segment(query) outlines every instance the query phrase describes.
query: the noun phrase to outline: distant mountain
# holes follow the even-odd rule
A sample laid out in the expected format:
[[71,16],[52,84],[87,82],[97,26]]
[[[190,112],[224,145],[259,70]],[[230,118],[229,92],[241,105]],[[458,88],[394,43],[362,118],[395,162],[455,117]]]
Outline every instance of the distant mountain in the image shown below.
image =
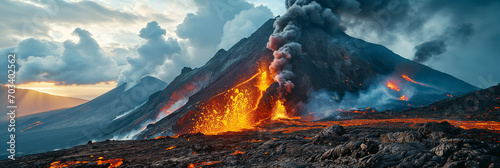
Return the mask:
[[[179,101],[179,94],[189,98],[182,107],[161,120],[151,124],[137,136],[138,139],[151,138],[159,136],[193,132],[211,133],[224,130],[229,131],[244,128],[244,124],[251,125],[270,118],[277,105],[278,87],[277,83],[261,86],[261,81],[273,80],[268,68],[273,59],[273,52],[266,48],[269,37],[274,31],[273,23],[275,19],[271,19],[249,37],[241,40],[227,51],[221,50],[202,67],[195,69],[185,68],[159,95],[137,110],[137,114],[157,113]],[[301,35],[297,40],[302,46],[302,53],[293,57],[290,62],[294,76],[291,80],[295,86],[285,97],[284,108],[292,115],[304,115],[310,112],[299,110],[297,104],[308,103],[310,99],[310,93],[322,90],[337,93],[341,99],[348,93],[357,95],[370,91],[373,87],[383,86],[387,92],[394,92],[399,95],[404,91],[411,91],[413,98],[399,100],[399,96],[390,100],[392,104],[389,108],[400,108],[408,105],[414,101],[421,105],[426,105],[444,98],[449,94],[460,95],[478,89],[470,84],[449,75],[404,58],[394,53],[382,45],[373,44],[349,36],[343,32],[329,32],[313,25],[305,25],[302,30]],[[389,80],[397,81],[397,91],[388,90],[385,86]],[[370,101],[376,101],[382,97],[373,97]]]
[[[73,107],[87,102],[87,100],[76,98],[60,96],[39,92],[34,90],[26,89],[22,89],[16,88],[16,93],[15,93],[17,105],[18,106],[17,111],[17,117],[29,115],[42,112],[55,110],[60,109]],[[3,107],[7,106],[7,96],[1,96],[0,101],[0,106]],[[6,86],[0,85],[0,95],[7,95],[8,90]],[[1,119],[5,119],[4,117]]]
[[[72,108],[41,113],[20,117],[16,121],[16,150],[18,155],[22,155],[50,151],[56,149],[61,149],[83,144],[90,140],[100,140],[112,137],[105,137],[119,128],[111,124],[113,119],[141,105],[148,100],[151,95],[165,88],[167,84],[156,78],[147,76],[142,79],[135,85],[127,88],[127,84],[123,84],[92,100]],[[0,137],[8,137],[6,130],[0,131]],[[1,156],[8,154],[4,151],[2,151]],[[9,125],[3,121],[0,125]]]

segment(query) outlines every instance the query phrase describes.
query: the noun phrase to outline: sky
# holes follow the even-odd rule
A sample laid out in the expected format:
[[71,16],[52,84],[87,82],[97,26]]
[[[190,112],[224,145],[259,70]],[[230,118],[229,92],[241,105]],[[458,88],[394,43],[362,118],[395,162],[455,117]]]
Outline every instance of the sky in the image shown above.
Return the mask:
[[[200,67],[207,61],[221,48],[228,49],[242,38],[247,37],[269,19],[286,12],[285,1],[277,0],[134,0],[93,0],[89,1],[75,0],[9,0],[0,2],[0,33],[3,37],[0,41],[0,54],[6,56],[10,51],[18,54],[17,83],[23,88],[28,88],[59,95],[91,99],[123,83],[132,83],[147,75],[156,77],[168,83],[178,75],[183,67]],[[383,45],[400,55],[454,76],[481,88],[489,87],[500,82],[500,69],[498,65],[500,61],[500,2],[491,0],[468,1],[464,0],[425,0],[421,1],[407,0],[345,0],[363,9],[357,12],[349,11],[335,11],[341,13],[341,24],[349,35],[374,43]],[[8,77],[0,75],[0,83],[6,83]],[[6,59],[0,61],[0,65],[7,65]]]

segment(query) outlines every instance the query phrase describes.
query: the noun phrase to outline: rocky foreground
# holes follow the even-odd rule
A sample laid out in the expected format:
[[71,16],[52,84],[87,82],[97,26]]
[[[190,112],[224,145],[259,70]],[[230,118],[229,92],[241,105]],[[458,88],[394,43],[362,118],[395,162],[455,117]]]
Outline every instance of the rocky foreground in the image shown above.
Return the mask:
[[[464,130],[445,123],[429,123],[413,126],[402,123],[382,124],[367,126],[354,126],[345,128],[339,125],[334,125],[323,129],[319,128],[314,128],[284,133],[288,131],[247,131],[217,135],[187,134],[176,137],[160,137],[148,140],[114,141],[95,142],[68,149],[26,156],[18,158],[14,161],[4,160],[0,161],[1,167],[152,167],[300,167],[491,167],[500,167],[500,134],[481,130]],[[293,128],[294,126],[276,123],[268,126],[274,128]]]

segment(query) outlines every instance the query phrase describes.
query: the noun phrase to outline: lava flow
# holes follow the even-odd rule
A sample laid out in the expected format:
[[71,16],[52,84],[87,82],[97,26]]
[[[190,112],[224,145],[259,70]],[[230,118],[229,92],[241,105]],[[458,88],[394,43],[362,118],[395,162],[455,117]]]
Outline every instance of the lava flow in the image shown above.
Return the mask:
[[410,82],[424,86],[426,86],[424,84],[417,82],[409,77],[407,76],[409,75],[403,74],[402,77],[406,80]]
[[252,114],[251,112],[256,109],[265,91],[272,84],[272,80],[269,77],[265,66],[261,66],[256,74],[229,90],[215,96],[206,103],[200,106],[201,114],[196,121],[195,126],[189,131],[192,133],[200,132],[209,135],[213,135],[224,132],[235,131],[240,131],[246,129],[252,129],[255,125]]
[[276,128],[270,129],[267,131],[278,132],[289,133],[297,131],[315,129],[321,128],[325,128],[329,126],[338,124],[345,127],[352,126],[370,126],[382,124],[383,125],[387,125],[393,123],[407,123],[411,126],[416,126],[416,124],[422,124],[430,122],[447,122],[454,126],[459,127],[463,129],[483,129],[492,132],[496,133],[500,133],[500,122],[492,121],[475,121],[453,120],[442,119],[440,120],[435,119],[413,118],[397,118],[393,119],[355,119],[349,120],[327,121],[319,121],[315,122],[294,120],[283,121],[284,124],[294,126],[292,127],[280,128]]

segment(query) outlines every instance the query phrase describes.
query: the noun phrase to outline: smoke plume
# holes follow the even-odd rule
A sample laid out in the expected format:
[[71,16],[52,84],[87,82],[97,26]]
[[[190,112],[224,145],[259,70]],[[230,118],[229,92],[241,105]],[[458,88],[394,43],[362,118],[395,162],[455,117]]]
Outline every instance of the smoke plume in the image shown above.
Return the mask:
[[289,61],[295,56],[301,54],[301,45],[297,42],[300,38],[301,32],[303,26],[312,24],[324,27],[335,28],[338,23],[338,19],[333,12],[332,9],[322,7],[318,2],[314,1],[298,0],[299,1],[290,0],[286,2],[287,10],[284,15],[283,15],[275,20],[274,25],[275,29],[273,34],[269,37],[269,41],[267,45],[267,48],[273,51],[274,60],[272,62],[269,68],[271,72],[275,75],[273,79],[280,84],[279,85],[280,93],[290,93],[295,86],[291,80],[295,76],[292,70],[292,66]]
[[469,38],[474,32],[473,28],[471,24],[463,24],[456,27],[449,28],[441,35],[437,36],[435,40],[432,40],[415,46],[416,51],[414,56],[413,61],[421,63],[427,62],[429,60],[433,57],[444,53],[448,50],[446,48],[448,42],[457,42],[466,43]]

